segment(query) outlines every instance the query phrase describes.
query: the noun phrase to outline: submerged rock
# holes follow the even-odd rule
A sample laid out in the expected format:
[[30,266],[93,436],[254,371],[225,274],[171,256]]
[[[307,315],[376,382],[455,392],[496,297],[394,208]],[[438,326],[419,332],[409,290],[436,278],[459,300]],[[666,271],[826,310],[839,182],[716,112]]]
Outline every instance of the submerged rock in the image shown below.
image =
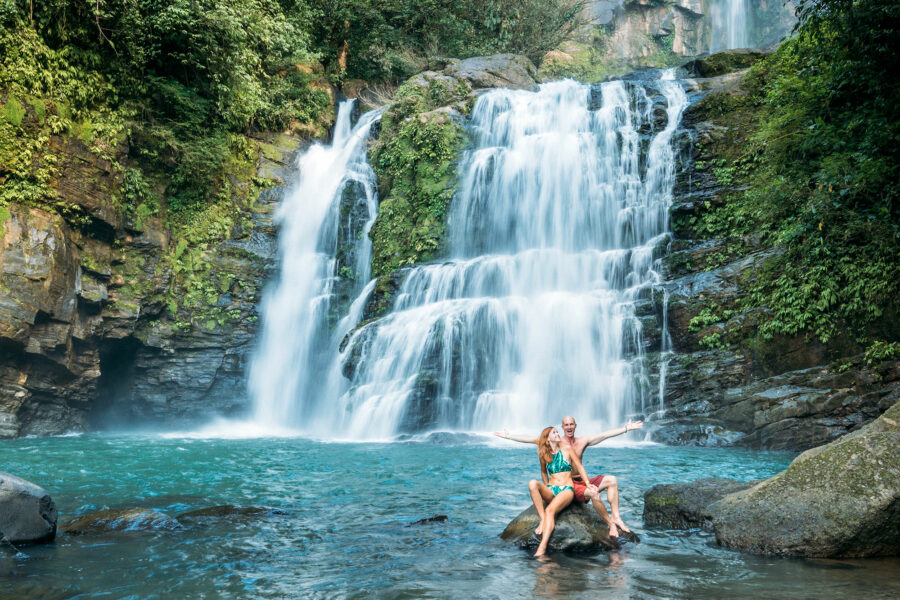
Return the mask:
[[226,504],[189,511],[178,515],[176,518],[178,521],[208,519],[231,519],[249,517],[261,517],[288,514],[284,510],[270,507],[248,506],[241,506]]
[[90,513],[66,522],[62,527],[63,532],[74,535],[97,534],[112,532],[141,531],[171,531],[184,528],[177,520],[164,513],[155,510],[144,508],[127,508],[125,509],[111,509]]
[[900,402],[869,425],[830,444],[804,452],[793,461],[786,471],[747,490],[726,496],[707,508],[718,542],[728,548],[760,554],[792,556],[833,557],[891,556],[900,554]]
[[[621,548],[619,541],[609,538],[609,529],[591,506],[578,502],[574,502],[558,515],[555,528],[550,538],[548,546],[551,551],[564,551],[583,552]],[[533,534],[540,520],[535,509],[532,505],[510,522],[500,536],[504,540],[513,542],[521,548],[531,550],[536,549],[540,542],[539,538]],[[638,541],[637,536],[632,533],[622,537],[630,541]]]
[[654,486],[644,494],[644,506],[643,517],[645,525],[662,527],[669,529],[683,529],[700,528],[711,530],[712,524],[705,515],[705,511],[709,505],[729,494],[744,490],[752,486],[755,482],[741,482],[730,479],[710,478],[687,483],[663,484]]
[[14,544],[39,543],[54,540],[57,528],[57,511],[54,502],[44,489],[23,479],[4,472],[0,472],[0,539],[4,539]]

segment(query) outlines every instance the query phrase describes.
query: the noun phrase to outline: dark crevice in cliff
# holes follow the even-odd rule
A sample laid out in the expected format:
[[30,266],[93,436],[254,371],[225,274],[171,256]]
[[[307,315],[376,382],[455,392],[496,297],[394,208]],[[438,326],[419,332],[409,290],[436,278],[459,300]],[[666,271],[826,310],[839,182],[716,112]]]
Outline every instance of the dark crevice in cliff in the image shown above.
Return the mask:
[[136,354],[142,343],[138,340],[130,336],[122,339],[105,341],[100,350],[100,376],[98,381],[97,400],[94,404],[90,416],[91,427],[95,429],[107,429],[123,425],[128,422],[129,414],[128,409],[134,384]]

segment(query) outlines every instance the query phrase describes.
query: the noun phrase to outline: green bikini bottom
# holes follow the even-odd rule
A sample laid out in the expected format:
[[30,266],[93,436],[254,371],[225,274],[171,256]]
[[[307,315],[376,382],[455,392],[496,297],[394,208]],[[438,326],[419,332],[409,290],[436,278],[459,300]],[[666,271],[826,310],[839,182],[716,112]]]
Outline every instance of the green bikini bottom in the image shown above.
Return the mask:
[[552,492],[554,496],[558,495],[562,492],[566,490],[570,490],[574,492],[574,488],[571,486],[563,486],[547,485]]

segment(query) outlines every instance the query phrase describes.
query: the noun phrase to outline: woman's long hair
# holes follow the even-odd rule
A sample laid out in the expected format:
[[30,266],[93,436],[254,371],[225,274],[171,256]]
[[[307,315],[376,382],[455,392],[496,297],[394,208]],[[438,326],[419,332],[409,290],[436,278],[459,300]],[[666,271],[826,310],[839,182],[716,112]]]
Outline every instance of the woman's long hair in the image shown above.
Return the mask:
[[548,438],[551,431],[555,428],[551,426],[544,429],[541,433],[538,440],[538,451],[540,459],[543,465],[549,464],[553,459],[553,452]]

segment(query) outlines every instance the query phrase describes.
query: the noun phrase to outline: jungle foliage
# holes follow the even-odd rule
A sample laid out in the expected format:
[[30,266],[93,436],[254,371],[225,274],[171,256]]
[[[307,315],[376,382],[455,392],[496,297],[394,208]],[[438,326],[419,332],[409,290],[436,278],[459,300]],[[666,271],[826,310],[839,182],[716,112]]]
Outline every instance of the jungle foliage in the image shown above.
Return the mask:
[[164,189],[165,201],[137,199],[146,206],[163,206],[168,217],[182,222],[213,204],[229,200],[228,166],[243,156],[246,144],[240,137],[256,130],[289,128],[307,135],[324,135],[334,112],[329,86],[347,78],[400,79],[443,57],[462,57],[497,51],[523,52],[535,58],[556,44],[575,25],[581,2],[573,0],[215,0],[0,0],[0,175],[6,183],[6,199],[52,200],[48,183],[53,177],[53,158],[48,146],[50,137],[66,133],[80,138],[93,149],[114,157],[116,147],[127,140],[131,153],[124,168],[130,168],[123,198]]
[[900,4],[890,0],[799,0],[799,21],[795,34],[775,54],[754,66],[747,78],[756,89],[761,119],[743,154],[717,172],[719,179],[745,178],[750,187],[704,219],[710,234],[727,236],[759,232],[766,243],[785,250],[768,261],[752,286],[749,305],[767,307],[771,317],[760,327],[763,335],[812,333],[824,343],[843,330],[861,344],[898,337],[897,317],[900,292],[900,184],[897,175],[900,165],[900,68]]

